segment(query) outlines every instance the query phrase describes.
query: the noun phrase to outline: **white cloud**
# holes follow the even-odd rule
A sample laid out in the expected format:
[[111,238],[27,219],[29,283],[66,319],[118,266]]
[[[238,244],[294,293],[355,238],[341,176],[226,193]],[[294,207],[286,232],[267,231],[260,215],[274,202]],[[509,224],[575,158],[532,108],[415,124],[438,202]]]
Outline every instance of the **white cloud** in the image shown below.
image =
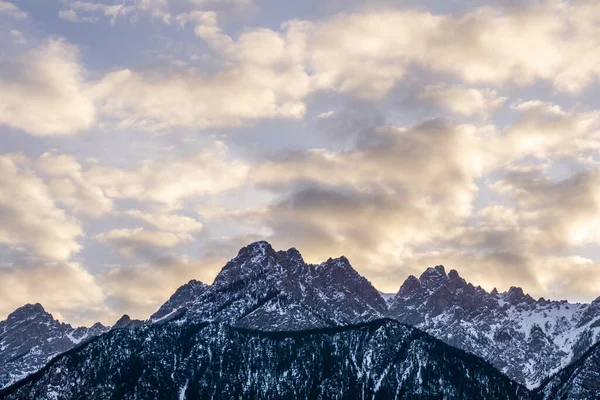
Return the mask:
[[27,18],[27,13],[26,13],[21,10],[14,4],[10,2],[4,1],[0,1],[0,15],[3,14],[10,16],[10,17],[15,19],[20,20]]
[[64,3],[67,8],[59,11],[59,17],[63,20],[76,23],[79,22],[96,22],[99,20],[98,15],[109,19],[111,24],[115,24],[119,18],[129,18],[134,22],[143,14],[147,14],[154,18],[160,19],[167,23],[170,21],[171,16],[166,10],[167,1],[162,0],[156,1],[139,0],[133,1],[128,0],[118,4],[107,4],[94,2],[80,1],[72,1]]
[[0,243],[9,246],[26,246],[39,256],[54,260],[67,260],[75,253],[79,251],[81,247],[77,242],[77,238],[83,234],[80,224],[56,206],[50,190],[41,179],[32,172],[28,166],[28,160],[18,155],[0,156]]
[[52,197],[56,201],[66,206],[76,214],[89,217],[97,218],[111,211],[113,206],[112,200],[106,197],[101,188],[93,186],[84,177],[81,164],[72,156],[64,155],[55,155],[50,153],[46,153],[35,160],[35,167],[40,173],[48,177],[48,187]]
[[50,39],[42,46],[32,50],[10,62],[0,66],[0,123],[40,136],[49,135],[69,135],[88,129],[95,121],[96,117],[94,105],[86,93],[83,68],[79,64],[76,48],[60,39]]
[[75,324],[91,324],[97,321],[85,316],[93,313],[102,314],[107,311],[104,293],[93,276],[78,263],[51,263],[19,262],[7,265],[0,265],[0,319],[4,319],[6,315],[25,304],[39,302],[56,318]]
[[506,97],[499,97],[495,90],[487,89],[482,90],[478,89],[459,86],[426,86],[417,96],[418,99],[431,101],[457,114],[468,116],[477,115],[486,116],[502,105],[506,101]]
[[152,231],[141,228],[133,229],[116,229],[96,235],[95,239],[102,243],[110,244],[117,248],[120,254],[125,256],[132,257],[138,254],[153,253],[156,249],[165,248],[171,248],[181,244],[191,239],[188,235],[179,235],[168,232],[156,231]]
[[145,222],[152,227],[159,230],[181,234],[189,234],[201,231],[203,226],[200,222],[195,219],[181,215],[173,214],[151,213],[147,213],[137,210],[130,210],[125,213],[130,216]]
[[600,151],[600,114],[597,110],[589,111],[568,111],[555,104],[537,100],[514,103],[511,108],[517,112],[517,121],[505,129],[505,140],[513,151],[522,156],[533,155],[541,158],[556,157],[573,157],[591,151],[596,152]]
[[147,318],[159,308],[174,292],[178,287],[192,279],[200,280],[206,283],[211,283],[213,278],[227,260],[223,258],[218,259],[194,260],[183,257],[179,258],[166,258],[154,262],[137,264],[130,266],[113,268],[105,272],[98,278],[108,297],[120,313],[127,313],[134,318]]
[[102,166],[95,166],[86,171],[85,178],[92,186],[102,188],[109,197],[115,199],[133,199],[152,202],[171,208],[180,208],[183,200],[203,195],[212,195],[232,189],[237,188],[243,184],[246,178],[248,166],[242,162],[229,159],[226,149],[222,143],[217,142],[214,147],[199,153],[192,157],[179,160],[149,160],[126,169]]
[[17,30],[12,30],[8,33],[12,39],[13,43],[20,45],[26,44],[27,42],[22,32]]

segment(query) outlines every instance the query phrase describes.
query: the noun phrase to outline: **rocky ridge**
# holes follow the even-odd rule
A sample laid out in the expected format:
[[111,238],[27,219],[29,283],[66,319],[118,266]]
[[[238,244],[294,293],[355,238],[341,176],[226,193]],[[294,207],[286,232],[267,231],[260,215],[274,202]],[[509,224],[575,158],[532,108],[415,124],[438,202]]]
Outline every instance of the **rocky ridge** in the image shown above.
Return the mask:
[[23,306],[11,313],[5,321],[0,321],[0,388],[25,377],[41,368],[52,358],[70,349],[74,346],[109,330],[99,322],[88,328],[84,327],[73,328],[70,324],[61,323],[45,310],[41,304],[37,303]]
[[[255,242],[241,249],[236,257],[226,264],[210,286],[193,280],[179,288],[163,306],[145,322],[132,320],[126,315],[112,328],[118,330],[165,326],[209,323],[230,326],[236,329],[257,329],[274,332],[328,329],[390,318],[419,328],[450,345],[474,353],[489,362],[512,379],[533,388],[549,376],[575,361],[600,339],[600,298],[589,304],[574,304],[563,301],[536,300],[516,287],[500,294],[497,290],[488,292],[467,282],[453,269],[447,273],[443,266],[430,267],[418,278],[410,275],[395,296],[382,295],[363,277],[355,271],[345,257],[330,259],[318,265],[306,264],[297,250],[275,251],[267,242]],[[20,370],[28,373],[40,368],[48,359],[32,357],[37,350],[32,346],[33,351],[29,357],[36,362]],[[58,353],[78,344],[71,340]],[[7,321],[0,322],[0,333],[5,325]],[[3,342],[5,336],[0,336],[0,347]]]

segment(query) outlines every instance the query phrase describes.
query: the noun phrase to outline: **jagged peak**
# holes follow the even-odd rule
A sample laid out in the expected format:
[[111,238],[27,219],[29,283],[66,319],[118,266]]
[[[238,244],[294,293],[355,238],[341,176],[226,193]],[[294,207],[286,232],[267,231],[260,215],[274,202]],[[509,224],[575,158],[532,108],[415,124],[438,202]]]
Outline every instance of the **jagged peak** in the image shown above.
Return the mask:
[[215,278],[213,284],[217,285],[228,284],[244,279],[255,274],[269,265],[277,262],[277,254],[270,244],[265,241],[257,241],[247,245],[239,250],[237,256],[226,264]]
[[525,294],[521,287],[511,286],[508,291],[504,293],[503,299],[512,304],[517,304],[524,301],[529,302],[536,302],[529,294]]
[[112,330],[116,329],[129,328],[134,328],[142,324],[144,322],[143,321],[135,319],[131,319],[129,315],[125,314],[112,326]]
[[262,240],[260,241],[256,241],[251,243],[244,247],[239,250],[237,257],[244,257],[250,255],[263,255],[271,254],[275,253],[271,245],[266,241]]
[[324,268],[331,269],[335,268],[342,269],[348,271],[352,273],[359,274],[352,266],[349,261],[346,257],[342,255],[342,256],[335,258],[329,258],[324,262],[318,265],[317,264],[317,268]]
[[126,324],[132,321],[129,315],[127,314],[123,314],[123,316],[116,321],[114,325],[114,327],[116,327],[121,324]]
[[8,319],[16,318],[20,318],[38,314],[43,315],[50,315],[44,308],[40,303],[33,303],[35,304],[28,303],[18,308],[10,314],[9,313]]
[[91,329],[104,329],[108,327],[104,326],[101,322],[97,322],[93,324],[90,328]]
[[[455,269],[451,269],[448,274],[448,277],[451,279],[462,279],[462,278],[459,274]],[[442,267],[443,269],[443,266]]]
[[445,269],[443,265],[436,265],[438,266],[428,268],[422,273],[419,279],[422,285],[430,288],[434,288],[442,284],[443,282],[448,280],[448,276],[446,274]]
[[185,287],[202,287],[209,286],[201,281],[194,279],[192,279],[177,289],[178,290],[179,290]]
[[409,275],[399,289],[398,294],[399,296],[403,296],[414,292],[421,288],[421,284],[420,280],[413,275]]
[[290,260],[299,262],[304,263],[304,262],[303,258],[301,254],[295,247],[292,247],[285,251],[279,251],[278,253],[282,254],[283,255]]
[[442,265],[438,265],[436,266],[427,268],[421,275],[419,279],[422,280],[428,277],[433,276],[437,277],[438,276],[447,277],[445,270],[445,267]]

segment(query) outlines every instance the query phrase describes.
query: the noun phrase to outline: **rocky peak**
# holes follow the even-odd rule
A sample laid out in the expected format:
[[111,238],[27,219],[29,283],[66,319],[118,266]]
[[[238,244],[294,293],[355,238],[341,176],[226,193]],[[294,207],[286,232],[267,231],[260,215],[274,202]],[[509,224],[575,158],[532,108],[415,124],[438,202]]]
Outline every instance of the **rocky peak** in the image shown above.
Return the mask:
[[90,329],[104,329],[107,327],[105,326],[101,323],[99,322],[97,322],[91,326]]
[[132,319],[126,314],[124,314],[113,326],[110,330],[119,329],[132,329],[142,325],[144,321],[133,319]]
[[39,302],[34,304],[27,304],[17,309],[10,314],[7,319],[8,321],[21,320],[29,318],[33,316],[52,316],[46,312],[42,305]]
[[427,268],[422,274],[419,279],[421,283],[421,285],[429,289],[435,289],[441,285],[448,280],[448,276],[446,274],[444,266],[438,265],[432,268]]
[[301,254],[297,249],[292,247],[286,251],[280,251],[276,253],[289,262],[300,264],[304,264],[304,262],[303,258]]
[[406,297],[411,295],[421,290],[422,286],[420,280],[415,277],[414,275],[410,275],[404,282],[400,288],[398,292],[397,296],[402,297]]
[[36,371],[45,365],[50,358],[71,348],[81,342],[106,331],[102,324],[96,324],[91,328],[81,327],[74,329],[71,325],[59,322],[38,303],[34,304],[27,304],[12,312],[5,321],[0,321],[0,388]]
[[269,243],[265,241],[256,241],[240,249],[236,258],[237,259],[245,259],[259,257],[263,257],[269,255],[274,255],[275,251]]
[[124,314],[120,319],[116,321],[112,328],[115,329],[121,328],[131,322],[131,318],[126,314]]
[[246,280],[252,277],[267,271],[277,264],[278,255],[267,241],[256,241],[240,249],[236,257],[228,262],[219,273],[214,280],[214,285],[219,286],[228,285],[240,281]]
[[359,274],[355,270],[351,265],[349,261],[345,256],[342,256],[338,258],[330,258],[325,261],[317,266],[317,268],[332,270],[338,270],[347,272],[353,274]]
[[504,300],[513,305],[516,305],[520,303],[535,303],[535,301],[529,294],[525,294],[522,288],[513,286],[504,294]]
[[200,281],[192,280],[178,288],[172,296],[161,306],[159,310],[150,317],[150,321],[155,322],[164,320],[168,317],[175,317],[186,311],[187,307],[199,298],[209,287],[209,286]]
[[448,276],[449,279],[454,280],[462,279],[459,274],[455,269],[453,269],[449,271]]

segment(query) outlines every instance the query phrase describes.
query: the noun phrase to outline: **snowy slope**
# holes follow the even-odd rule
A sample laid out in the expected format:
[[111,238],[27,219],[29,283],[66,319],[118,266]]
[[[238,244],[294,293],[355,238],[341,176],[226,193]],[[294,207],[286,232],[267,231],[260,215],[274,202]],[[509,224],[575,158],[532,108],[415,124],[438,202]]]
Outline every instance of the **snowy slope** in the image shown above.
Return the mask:
[[62,356],[36,375],[8,389],[5,399],[92,399],[113,398],[136,399],[159,398],[202,399],[214,398],[225,399],[257,398],[268,399],[353,399],[357,398],[390,399],[493,399],[522,400],[533,399],[527,389],[510,380],[481,359],[449,346],[414,328],[389,320],[380,320],[360,325],[294,332],[263,332],[232,327],[220,324],[171,321],[167,323],[150,325],[134,330],[116,330],[102,336]]
[[25,377],[29,374],[38,370],[42,367],[53,357],[83,342],[108,330],[108,328],[98,323],[89,328],[84,327],[74,328],[68,324],[61,323],[44,310],[41,304],[28,304],[12,312],[5,321],[0,321],[0,388]]
[[[367,321],[383,317],[387,311],[386,303],[369,281],[356,272],[345,257],[330,259],[319,265],[306,264],[297,249],[276,252],[267,242],[255,242],[241,249],[236,257],[225,265],[211,286],[201,285],[184,286],[150,319],[150,323],[160,323],[186,310],[186,318],[197,321],[221,321],[244,327],[255,327],[265,330],[292,330],[341,325]],[[186,295],[192,291],[195,295]]]
[[543,383],[541,387],[537,390],[543,400],[579,400],[596,399],[600,398],[600,343],[594,346],[590,349],[579,359],[555,375],[550,379]]
[[472,352],[489,361],[510,377],[531,387],[535,387],[545,378],[575,360],[600,338],[600,298],[590,304],[575,304],[562,301],[535,300],[515,286],[505,293],[488,292],[467,282],[454,270],[446,274],[443,266],[426,269],[419,279],[413,276],[407,279],[390,305],[389,316],[403,322],[415,325],[449,344]]
[[[200,324],[224,324],[241,329],[258,329],[262,331],[297,331],[353,325],[384,318],[392,318],[404,323],[416,326],[448,344],[476,354],[489,362],[512,379],[533,388],[544,379],[577,359],[600,338],[600,299],[588,304],[573,304],[563,301],[535,300],[516,287],[504,293],[488,292],[467,282],[454,269],[447,274],[443,266],[428,269],[418,278],[409,276],[395,296],[381,294],[353,268],[345,257],[330,259],[319,265],[306,264],[297,250],[275,251],[267,242],[255,242],[241,249],[236,257],[226,264],[210,286],[193,280],[179,288],[163,306],[144,323],[125,316],[114,325],[114,330],[131,330]],[[0,376],[4,383],[11,382],[41,368],[50,358],[107,329],[101,326],[74,329],[55,320],[39,306],[28,305],[12,314],[7,321],[0,322]]]

